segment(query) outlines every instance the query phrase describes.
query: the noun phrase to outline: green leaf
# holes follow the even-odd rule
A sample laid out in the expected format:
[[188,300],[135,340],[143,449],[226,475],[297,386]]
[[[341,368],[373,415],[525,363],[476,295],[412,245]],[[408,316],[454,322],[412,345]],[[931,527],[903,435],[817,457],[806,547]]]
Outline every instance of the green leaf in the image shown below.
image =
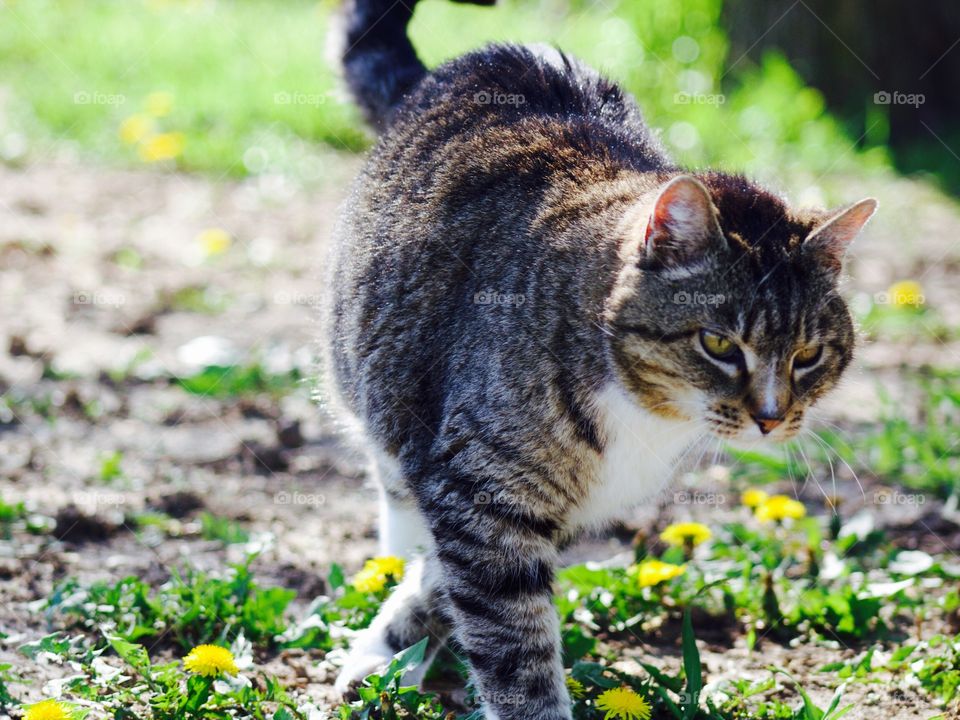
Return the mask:
[[581,661],[574,664],[572,671],[572,677],[587,686],[609,689],[621,686],[621,684],[618,679],[609,677],[606,674],[607,669],[598,663],[586,662]]
[[580,626],[571,626],[564,629],[562,635],[563,661],[565,667],[571,666],[575,661],[579,660],[593,651],[597,643],[596,639],[587,635]]
[[653,665],[641,663],[641,665],[651,676],[658,684],[663,686],[675,693],[679,695],[682,691],[683,687],[683,682],[681,678],[677,677],[676,678],[668,676]]
[[[776,673],[782,674],[788,678],[794,685],[802,699],[802,705],[799,720],[826,720],[826,713],[815,704],[798,681],[793,678],[787,671],[780,669],[775,669]],[[839,698],[835,696],[835,702],[839,702]],[[846,712],[849,708],[846,708],[841,714]]]
[[49,635],[45,636],[39,640],[26,643],[19,647],[19,651],[23,654],[32,659],[41,653],[50,653],[63,657],[69,652],[71,644],[69,639],[63,637],[63,633],[57,632]]
[[150,662],[148,653],[145,647],[141,645],[129,642],[118,636],[107,636],[107,639],[111,646],[118,655],[130,665],[139,671],[150,671]]
[[896,649],[891,656],[891,664],[901,662],[914,652],[917,646],[915,645],[905,645]]
[[209,698],[213,682],[212,678],[197,676],[191,676],[187,682],[187,699],[181,708],[189,714],[197,714]]
[[328,577],[328,582],[332,590],[336,590],[345,585],[345,576],[342,567],[335,562],[331,567]]
[[699,706],[699,699],[703,684],[701,658],[697,647],[692,622],[691,613],[688,607],[684,614],[682,630],[682,642],[683,666],[687,681],[684,703],[684,720],[693,720]]
[[429,638],[425,637],[419,642],[395,655],[382,676],[370,676],[377,679],[370,685],[379,691],[387,689],[395,681],[399,684],[404,674],[420,665],[424,660]]
[[659,685],[655,685],[651,687],[674,717],[678,720],[682,720],[684,716],[680,709],[676,704],[669,696],[666,689]]

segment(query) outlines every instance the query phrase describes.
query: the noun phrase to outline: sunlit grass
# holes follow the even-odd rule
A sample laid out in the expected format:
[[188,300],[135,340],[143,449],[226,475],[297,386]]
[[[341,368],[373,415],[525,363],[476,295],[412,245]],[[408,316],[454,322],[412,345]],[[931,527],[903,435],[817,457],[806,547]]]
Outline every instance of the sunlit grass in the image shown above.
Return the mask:
[[[0,5],[0,82],[12,91],[6,107],[15,129],[31,138],[31,152],[42,155],[70,148],[112,162],[169,166],[233,175],[274,171],[316,179],[330,173],[330,159],[316,153],[314,146],[356,151],[370,141],[355,109],[343,93],[325,47],[335,3],[300,0],[192,1],[35,0]],[[824,111],[823,99],[782,60],[771,56],[760,68],[739,61],[728,75],[727,39],[719,26],[720,0],[684,0],[678,3],[631,2],[602,3],[503,1],[496,9],[436,1],[421,3],[411,28],[414,43],[430,66],[492,41],[546,42],[571,52],[620,81],[637,95],[651,123],[662,130],[665,143],[676,158],[693,165],[712,164],[775,180],[796,170],[817,173],[865,163],[885,164],[882,150],[863,154]],[[23,143],[3,142],[0,151],[11,160]]]

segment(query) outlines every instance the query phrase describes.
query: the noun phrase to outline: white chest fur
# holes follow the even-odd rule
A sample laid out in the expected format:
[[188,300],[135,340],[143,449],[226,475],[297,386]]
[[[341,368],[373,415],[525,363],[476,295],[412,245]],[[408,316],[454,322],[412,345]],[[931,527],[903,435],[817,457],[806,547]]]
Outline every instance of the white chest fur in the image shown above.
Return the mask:
[[575,510],[570,519],[572,526],[586,528],[598,526],[660,492],[672,476],[674,468],[680,457],[703,432],[698,423],[664,419],[645,410],[618,386],[609,385],[598,394],[596,400],[600,421],[606,440],[604,453],[595,468],[595,477],[591,478],[591,492],[587,499]]

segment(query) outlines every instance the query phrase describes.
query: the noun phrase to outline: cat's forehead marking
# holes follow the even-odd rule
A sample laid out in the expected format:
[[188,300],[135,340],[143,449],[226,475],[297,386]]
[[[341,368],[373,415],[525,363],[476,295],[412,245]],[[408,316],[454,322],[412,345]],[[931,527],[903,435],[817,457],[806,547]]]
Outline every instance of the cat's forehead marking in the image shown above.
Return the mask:
[[734,245],[738,247],[743,251],[750,252],[751,246],[739,233],[732,231],[728,231],[726,234],[728,240]]
[[744,336],[746,324],[746,320],[745,311],[742,309],[740,309],[737,314],[736,327],[737,335]]
[[661,277],[667,280],[672,281],[684,280],[701,274],[708,269],[708,265],[705,261],[691,265],[680,266],[669,268],[661,272]]

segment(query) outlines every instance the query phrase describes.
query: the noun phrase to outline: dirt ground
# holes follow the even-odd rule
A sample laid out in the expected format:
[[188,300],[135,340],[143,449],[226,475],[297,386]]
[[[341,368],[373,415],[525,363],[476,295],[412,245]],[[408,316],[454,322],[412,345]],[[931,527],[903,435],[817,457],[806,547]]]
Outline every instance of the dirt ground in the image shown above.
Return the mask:
[[[312,400],[310,381],[279,397],[193,396],[171,382],[208,364],[261,363],[277,373],[295,369],[312,377],[316,327],[314,309],[323,275],[322,258],[338,203],[359,159],[330,155],[328,176],[315,188],[296,187],[277,177],[224,183],[176,174],[97,168],[66,160],[0,170],[0,386],[7,401],[0,408],[0,497],[58,523],[54,535],[18,536],[0,542],[0,656],[33,682],[24,693],[39,698],[44,680],[64,673],[64,668],[25,664],[16,647],[48,631],[45,618],[31,606],[63,578],[114,579],[133,574],[160,583],[185,559],[202,569],[219,570],[242,549],[202,538],[196,516],[202,509],[241,521],[257,537],[271,543],[255,564],[259,581],[297,589],[300,607],[325,588],[323,578],[333,560],[353,571],[375,550],[375,493],[365,484],[363,464]],[[880,175],[866,178],[829,177],[815,183],[851,201],[873,193],[881,200],[881,213],[855,248],[847,293],[859,303],[902,278],[915,278],[950,327],[960,327],[960,294],[956,290],[958,209],[923,182]],[[897,394],[905,365],[954,366],[960,357],[957,340],[923,339],[865,344],[842,390],[823,407],[824,419],[842,425],[869,421],[878,413],[877,383]],[[729,641],[702,640],[708,680],[762,675],[771,663],[790,668],[821,701],[831,695],[833,676],[818,676],[815,668],[857,649],[764,644],[760,652],[748,653],[741,638]],[[858,706],[847,717],[922,718],[935,707],[909,690],[852,685],[849,698]],[[270,661],[270,669],[285,682],[330,702],[331,664],[307,653],[292,651]],[[719,524],[730,509],[675,507],[665,503],[628,514],[628,528],[691,514]],[[605,559],[624,551],[627,532],[590,539],[570,552],[570,559]],[[159,509],[179,521],[178,536],[131,531],[129,518],[145,509]],[[638,639],[630,655],[654,657],[676,669],[677,643],[647,644]],[[220,227],[234,239],[226,251],[209,257],[197,235]],[[869,497],[841,472],[839,490],[854,507]],[[103,481],[103,458],[120,452],[121,476]],[[958,537],[931,537],[950,552],[960,552]],[[813,178],[792,183],[790,193],[802,193]],[[820,491],[812,485],[806,489],[814,504]],[[909,508],[886,521],[902,523]],[[703,482],[707,472],[680,482]]]

